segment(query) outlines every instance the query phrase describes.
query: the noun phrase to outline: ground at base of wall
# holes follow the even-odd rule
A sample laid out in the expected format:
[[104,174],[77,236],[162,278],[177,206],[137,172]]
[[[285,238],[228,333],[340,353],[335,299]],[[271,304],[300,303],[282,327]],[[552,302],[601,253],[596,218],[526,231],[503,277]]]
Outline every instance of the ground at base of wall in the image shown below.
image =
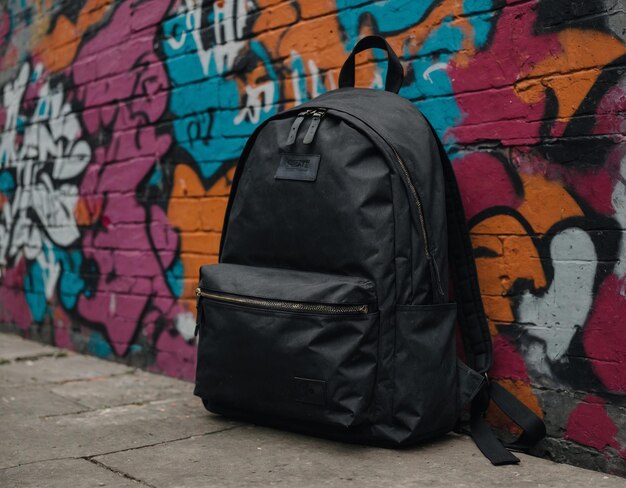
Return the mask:
[[302,487],[325,486],[409,486],[417,482],[434,487],[532,486],[613,488],[623,486],[624,479],[523,454],[520,466],[492,467],[466,436],[449,435],[429,444],[402,451],[347,445],[234,422],[207,413],[197,398],[193,397],[191,383],[144,372],[124,365],[77,354],[6,334],[0,334],[0,430],[4,433],[0,448],[0,485],[27,487],[67,487],[80,488],[89,486],[144,487],[266,486],[279,483]]

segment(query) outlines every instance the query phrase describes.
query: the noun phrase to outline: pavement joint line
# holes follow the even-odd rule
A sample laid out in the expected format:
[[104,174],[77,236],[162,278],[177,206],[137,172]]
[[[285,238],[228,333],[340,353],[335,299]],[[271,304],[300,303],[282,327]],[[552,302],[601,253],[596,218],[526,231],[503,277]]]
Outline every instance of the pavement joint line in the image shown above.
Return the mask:
[[[92,408],[84,405],[85,410],[76,412],[72,412],[40,416],[37,418],[43,419],[67,416],[70,415],[81,415],[90,413],[94,413],[106,410],[113,410],[126,407],[139,407],[155,405],[166,404],[179,401],[179,398],[173,398],[161,399],[145,402],[133,402],[99,407],[101,408]],[[66,397],[61,397],[62,398],[69,399]]]
[[[191,435],[162,441],[151,444],[147,444],[108,452],[93,454],[94,455],[76,457],[72,456],[39,459],[4,467],[0,467],[0,472],[7,470],[44,462],[83,459],[91,462],[93,458],[130,451],[157,446],[170,443],[208,436],[235,429],[244,427],[249,424],[239,424],[214,431]],[[101,462],[97,461],[95,462],[102,464]]]
[[7,388],[10,387],[37,386],[62,385],[74,382],[85,382],[98,380],[102,380],[108,378],[113,378],[128,375],[132,375],[136,373],[136,368],[135,370],[126,372],[118,373],[114,373],[110,374],[84,378],[77,378],[55,381],[50,381],[30,383],[16,383],[4,385],[2,386]]
[[208,436],[244,427],[247,424],[239,424],[214,431],[202,433],[203,434],[194,434],[178,438],[170,439],[150,444],[140,446],[136,446],[104,453],[95,454],[82,457],[89,460],[93,458],[106,456],[108,455],[137,450],[153,447],[170,443]]
[[96,412],[101,410],[112,409],[120,407],[139,406],[148,406],[153,404],[166,403],[180,400],[176,397],[172,397],[149,401],[144,401],[130,402],[107,406],[97,407],[91,407],[81,404],[71,397],[66,397],[51,391],[48,392],[66,400],[71,400],[75,401],[85,409],[74,412],[69,412],[39,416],[38,418],[43,419],[53,418],[87,413],[92,412]]
[[56,414],[52,414],[40,416],[37,417],[38,419],[45,420],[50,418],[54,418],[72,415],[77,415],[94,411],[96,411],[99,409],[90,409],[86,407],[85,408],[84,410],[79,410],[72,412],[68,412]]
[[14,363],[31,361],[32,362],[36,361],[40,359],[49,358],[57,359],[58,358],[66,358],[71,355],[65,350],[60,351],[48,352],[35,354],[31,355],[19,356],[12,359],[0,358],[0,365],[5,365]]
[[21,467],[39,463],[57,461],[69,460],[82,459],[80,458],[69,456],[63,456],[65,457],[48,458],[44,459],[40,459],[29,461],[23,463],[19,463],[15,465],[3,467],[0,467],[0,472],[7,470]]
[[[132,370],[118,373],[113,373],[109,374],[90,377],[82,378],[77,378],[62,380],[55,382],[45,383],[48,384],[55,384],[53,385],[63,384],[61,385],[70,384],[76,382],[76,383],[90,381],[103,381],[109,378],[113,378],[117,377],[134,375],[141,371],[139,368],[133,368]],[[121,364],[119,363],[113,363],[116,364]]]
[[[77,413],[81,413],[86,411],[93,410],[93,408],[86,405],[82,403],[76,399],[68,396],[64,396],[60,394],[55,392],[51,389],[46,387],[45,390],[47,393],[61,399],[72,402],[72,403],[76,404],[77,408],[81,408],[83,409],[76,412]],[[48,416],[44,415],[45,416],[39,416],[39,418],[45,418]],[[48,415],[53,416],[54,415]]]
[[60,350],[62,351],[34,354],[35,355],[19,356],[14,358],[13,362],[37,361],[37,360],[45,358],[51,358],[55,359],[62,358],[66,358],[70,356],[67,350]]
[[141,484],[150,488],[157,488],[156,486],[146,482],[127,473],[118,469],[109,466],[91,457],[83,457],[83,459],[97,466],[107,470],[118,475],[130,480]]

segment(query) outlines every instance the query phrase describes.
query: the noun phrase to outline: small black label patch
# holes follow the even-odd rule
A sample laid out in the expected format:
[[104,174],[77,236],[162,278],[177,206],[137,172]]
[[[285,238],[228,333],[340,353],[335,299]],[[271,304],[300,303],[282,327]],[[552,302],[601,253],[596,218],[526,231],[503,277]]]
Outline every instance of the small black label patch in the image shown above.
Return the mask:
[[320,155],[308,154],[282,154],[277,171],[276,170],[275,179],[309,181],[314,181],[316,180],[320,159]]
[[326,402],[326,382],[324,381],[298,377],[293,377],[293,386],[294,400],[298,402],[323,406]]

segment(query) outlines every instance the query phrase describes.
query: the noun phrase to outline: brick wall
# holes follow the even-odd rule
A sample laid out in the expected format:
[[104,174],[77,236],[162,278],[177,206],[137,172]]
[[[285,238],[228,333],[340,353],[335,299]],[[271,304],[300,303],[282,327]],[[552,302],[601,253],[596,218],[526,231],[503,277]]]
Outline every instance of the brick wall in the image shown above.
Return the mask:
[[[557,459],[626,475],[626,179],[626,74],[626,12],[621,0],[391,0],[383,1],[351,0],[6,0],[0,8],[0,273],[0,318],[4,328],[63,346],[186,378],[194,377],[194,288],[198,265],[216,261],[221,225],[234,164],[245,140],[259,121],[336,86],[338,67],[360,35],[381,32],[401,55],[408,75],[402,91],[430,118],[445,142],[459,178],[477,256],[481,285],[495,346],[496,362],[490,376],[514,392],[546,419],[550,431],[549,452]],[[380,86],[384,68],[364,59],[357,81],[363,86]]]

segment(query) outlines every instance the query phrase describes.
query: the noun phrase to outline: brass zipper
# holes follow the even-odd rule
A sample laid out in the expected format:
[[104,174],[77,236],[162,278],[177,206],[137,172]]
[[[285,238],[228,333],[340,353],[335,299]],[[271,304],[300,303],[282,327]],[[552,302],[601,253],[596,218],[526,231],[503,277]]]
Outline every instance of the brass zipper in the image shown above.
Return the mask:
[[426,230],[425,221],[422,204],[416,189],[413,184],[405,164],[393,146],[389,144],[389,146],[392,150],[397,161],[405,177],[406,182],[413,197],[418,210],[418,215],[424,238],[425,252],[428,259],[432,258],[429,248],[428,234]]
[[[407,185],[415,203],[418,211],[418,216],[424,240],[425,252],[427,259],[434,261],[430,249],[428,234],[426,228],[425,220],[422,203],[418,193],[414,185],[404,162],[393,145],[385,138],[377,132],[377,133],[384,141],[392,151],[397,162],[404,176],[404,179]],[[309,109],[303,112],[298,115],[307,115],[311,114],[315,115],[316,109]],[[361,120],[361,122],[367,125],[376,132],[373,128]],[[341,110],[333,109],[336,111],[342,112]],[[326,110],[327,109],[323,109],[325,114]]]
[[441,296],[445,296],[441,284],[439,270],[436,261],[432,255],[430,249],[423,211],[422,202],[409,174],[405,164],[393,145],[386,141],[394,154],[399,166],[405,177],[405,180],[410,192],[412,195],[418,211],[418,216],[424,240],[425,255],[434,272],[437,289]]
[[314,303],[255,298],[212,292],[206,292],[197,287],[196,292],[197,299],[201,297],[223,302],[264,308],[282,311],[301,312],[309,312],[327,314],[365,314],[369,313],[369,306],[365,304],[361,305],[343,305],[339,304],[333,305]]
[[[353,115],[338,109],[331,109],[336,112],[342,112],[350,116],[355,118],[378,134],[391,150],[399,167],[403,174],[405,182],[414,200],[418,213],[418,217],[424,241],[425,254],[432,272],[438,293],[443,297],[445,295],[442,287],[440,274],[437,263],[430,251],[429,239],[426,227],[422,203],[418,193],[414,185],[404,162],[393,145],[375,129],[370,125]],[[324,114],[329,110],[326,108],[311,108],[299,113],[297,118],[303,118],[309,115],[314,115],[317,110],[323,110]],[[295,129],[296,133],[302,120],[300,121]],[[287,111],[282,115],[289,115],[291,111]]]

